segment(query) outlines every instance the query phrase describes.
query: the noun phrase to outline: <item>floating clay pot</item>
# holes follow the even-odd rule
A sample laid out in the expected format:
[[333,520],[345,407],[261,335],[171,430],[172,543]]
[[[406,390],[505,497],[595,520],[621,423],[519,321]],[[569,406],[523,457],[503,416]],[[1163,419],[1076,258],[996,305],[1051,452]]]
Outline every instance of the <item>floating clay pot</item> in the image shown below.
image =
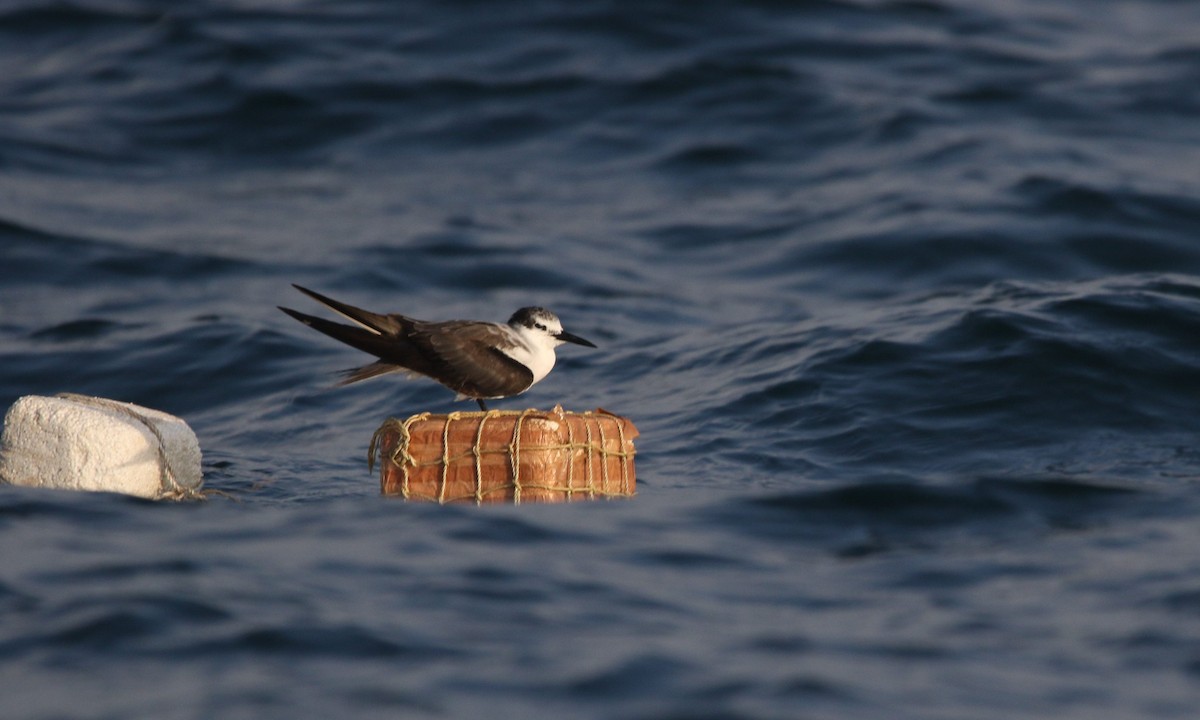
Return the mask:
[[556,407],[551,411],[528,410],[520,411],[455,412],[445,415],[419,414],[402,421],[391,417],[374,433],[369,450],[369,462],[380,461],[381,493],[417,501],[494,503],[561,502],[635,496],[634,443],[638,433],[631,420],[600,410],[578,414]]

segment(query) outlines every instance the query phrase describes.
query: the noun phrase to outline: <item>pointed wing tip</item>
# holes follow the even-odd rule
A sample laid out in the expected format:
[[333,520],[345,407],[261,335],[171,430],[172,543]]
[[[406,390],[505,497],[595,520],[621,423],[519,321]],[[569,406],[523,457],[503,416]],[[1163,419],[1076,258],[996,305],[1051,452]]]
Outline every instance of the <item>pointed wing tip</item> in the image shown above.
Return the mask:
[[318,293],[299,284],[295,283],[291,283],[292,287],[311,298],[318,300],[319,302],[323,302],[324,297]]
[[278,309],[303,324],[311,326],[314,318],[299,311],[283,306],[277,306]]

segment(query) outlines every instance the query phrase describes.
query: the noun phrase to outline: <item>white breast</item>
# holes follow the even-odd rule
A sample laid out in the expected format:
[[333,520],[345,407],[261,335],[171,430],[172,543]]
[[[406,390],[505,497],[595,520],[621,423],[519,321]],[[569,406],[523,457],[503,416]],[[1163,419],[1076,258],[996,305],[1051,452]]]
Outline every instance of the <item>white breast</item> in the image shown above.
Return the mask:
[[556,354],[554,350],[554,340],[543,334],[534,334],[526,332],[516,332],[513,337],[518,343],[501,351],[529,368],[533,375],[532,384],[538,382],[547,376],[554,366],[556,361]]

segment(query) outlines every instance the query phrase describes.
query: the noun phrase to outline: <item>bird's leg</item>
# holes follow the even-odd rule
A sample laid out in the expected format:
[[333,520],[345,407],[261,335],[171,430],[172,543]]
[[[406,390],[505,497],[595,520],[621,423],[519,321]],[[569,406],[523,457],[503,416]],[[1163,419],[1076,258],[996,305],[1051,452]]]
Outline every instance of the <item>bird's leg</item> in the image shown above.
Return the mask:
[[479,406],[482,411],[486,412],[489,410],[484,402],[483,399],[477,398],[477,402]]

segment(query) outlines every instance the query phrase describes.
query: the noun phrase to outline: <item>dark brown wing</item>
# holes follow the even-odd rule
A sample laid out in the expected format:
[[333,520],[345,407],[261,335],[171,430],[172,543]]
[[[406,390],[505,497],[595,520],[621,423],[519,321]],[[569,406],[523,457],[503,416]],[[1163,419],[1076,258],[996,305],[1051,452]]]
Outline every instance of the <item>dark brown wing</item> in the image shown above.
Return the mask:
[[427,349],[430,354],[436,357],[436,371],[428,373],[438,381],[467,397],[478,398],[505,397],[522,393],[533,384],[533,374],[528,368],[494,348],[497,343],[506,341],[507,337],[500,326],[489,323],[452,321],[440,323],[415,322],[410,337],[414,344]]
[[521,393],[533,384],[533,374],[528,368],[493,348],[497,343],[509,341],[504,328],[495,324],[461,321],[425,322],[397,314],[379,314],[338,301],[298,285],[293,285],[300,291],[358,325],[346,325],[309,315],[287,308],[279,308],[297,320],[335,339],[377,357],[377,362],[350,371],[342,385],[397,371],[428,376],[467,397],[478,398],[504,397]]
[[369,331],[384,335],[399,336],[407,335],[414,323],[421,322],[399,314],[379,314],[338,301],[293,283],[293,287],[346,318],[360,325]]
[[[420,374],[430,375],[428,354],[421,352],[405,336],[381,335],[361,327],[342,324],[305,314],[289,308],[280,307],[282,311],[299,321],[318,331],[355,348],[380,358],[384,363],[399,366]],[[351,382],[360,379],[365,379],[381,373],[376,372],[364,377],[355,377]]]

